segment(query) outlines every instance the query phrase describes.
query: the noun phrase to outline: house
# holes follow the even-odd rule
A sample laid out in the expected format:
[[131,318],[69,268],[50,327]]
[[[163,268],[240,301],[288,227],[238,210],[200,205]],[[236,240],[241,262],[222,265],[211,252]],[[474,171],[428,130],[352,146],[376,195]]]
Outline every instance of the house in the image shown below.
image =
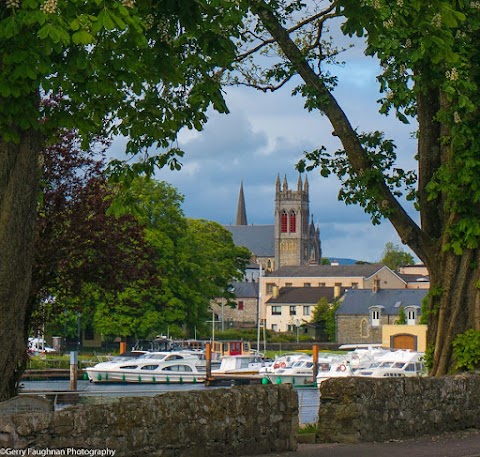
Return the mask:
[[[336,313],[336,339],[339,344],[382,343],[394,348],[407,348],[418,350],[421,341],[423,347],[426,334],[426,326],[419,326],[422,301],[429,291],[425,289],[380,289],[377,284],[371,289],[356,289],[347,291]],[[401,310],[405,313],[406,325],[398,325],[398,331],[390,329],[390,339],[385,343],[382,336],[383,326],[394,326],[398,320]]]
[[251,282],[236,282],[232,283],[231,290],[235,296],[234,300],[234,306],[232,306],[223,298],[217,298],[211,302],[211,309],[217,323],[217,328],[221,330],[225,330],[229,328],[250,327],[257,327],[259,297],[258,282],[253,281]]
[[429,289],[430,285],[429,272],[423,264],[414,264],[416,265],[411,265],[400,267],[398,271],[398,275],[407,283],[407,288],[412,289]]
[[381,264],[355,264],[353,265],[311,265],[294,267],[292,266],[281,268],[273,272],[269,272],[261,281],[261,294],[262,298],[261,315],[262,320],[267,318],[266,309],[266,303],[272,296],[275,287],[279,288],[298,287],[312,288],[339,287],[343,289],[372,289],[376,280],[379,288],[392,289],[406,288],[406,282],[396,273],[386,266]]
[[[300,326],[304,334],[311,334],[312,329],[316,329],[316,326],[308,325],[304,324],[311,324],[314,310],[320,299],[325,298],[329,304],[341,296],[343,290],[339,287],[289,287],[279,288],[275,287],[272,296],[266,303],[266,328],[275,331],[297,331]],[[321,337],[314,332],[314,337],[319,338]]]

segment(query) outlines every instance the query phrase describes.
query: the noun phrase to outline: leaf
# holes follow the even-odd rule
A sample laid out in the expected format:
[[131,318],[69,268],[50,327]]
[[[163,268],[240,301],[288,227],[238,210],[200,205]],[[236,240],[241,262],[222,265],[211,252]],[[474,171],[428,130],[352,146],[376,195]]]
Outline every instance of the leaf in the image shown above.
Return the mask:
[[88,45],[94,42],[94,38],[92,34],[91,34],[87,31],[83,29],[74,33],[72,36],[72,40],[74,44]]

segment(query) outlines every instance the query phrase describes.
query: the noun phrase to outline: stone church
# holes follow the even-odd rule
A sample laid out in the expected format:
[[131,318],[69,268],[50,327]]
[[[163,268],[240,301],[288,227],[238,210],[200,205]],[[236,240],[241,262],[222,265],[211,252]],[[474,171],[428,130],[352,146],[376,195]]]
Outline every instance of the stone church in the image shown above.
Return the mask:
[[276,182],[275,195],[274,224],[270,225],[248,225],[243,187],[241,182],[236,217],[236,224],[224,226],[232,233],[235,244],[249,249],[253,254],[253,259],[257,264],[261,264],[265,271],[273,271],[286,266],[320,265],[322,256],[319,227],[315,227],[309,211],[309,187],[308,178],[303,182],[300,175],[295,189],[289,189],[286,175],[282,184],[278,175]]

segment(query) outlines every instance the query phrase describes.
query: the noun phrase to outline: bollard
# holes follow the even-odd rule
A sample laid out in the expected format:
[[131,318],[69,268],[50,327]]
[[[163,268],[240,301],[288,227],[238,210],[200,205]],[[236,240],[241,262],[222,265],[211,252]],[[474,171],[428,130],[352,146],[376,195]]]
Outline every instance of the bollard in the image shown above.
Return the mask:
[[71,351],[70,354],[70,390],[77,390],[77,382],[78,374],[77,370],[78,360],[78,352],[76,351]]

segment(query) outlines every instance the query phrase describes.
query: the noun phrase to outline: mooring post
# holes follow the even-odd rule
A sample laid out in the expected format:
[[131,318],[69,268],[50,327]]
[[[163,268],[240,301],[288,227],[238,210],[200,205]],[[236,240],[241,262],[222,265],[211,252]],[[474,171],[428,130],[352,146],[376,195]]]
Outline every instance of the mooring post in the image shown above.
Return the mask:
[[78,352],[76,351],[71,351],[70,354],[70,390],[77,390],[77,385],[78,373],[77,369],[78,361]]
[[211,380],[211,366],[212,356],[211,347],[211,343],[206,343],[206,355],[205,353],[206,359],[206,377],[205,382],[207,386]]
[[312,355],[313,367],[313,381],[315,384],[318,373],[318,358],[319,350],[318,345],[313,345]]

